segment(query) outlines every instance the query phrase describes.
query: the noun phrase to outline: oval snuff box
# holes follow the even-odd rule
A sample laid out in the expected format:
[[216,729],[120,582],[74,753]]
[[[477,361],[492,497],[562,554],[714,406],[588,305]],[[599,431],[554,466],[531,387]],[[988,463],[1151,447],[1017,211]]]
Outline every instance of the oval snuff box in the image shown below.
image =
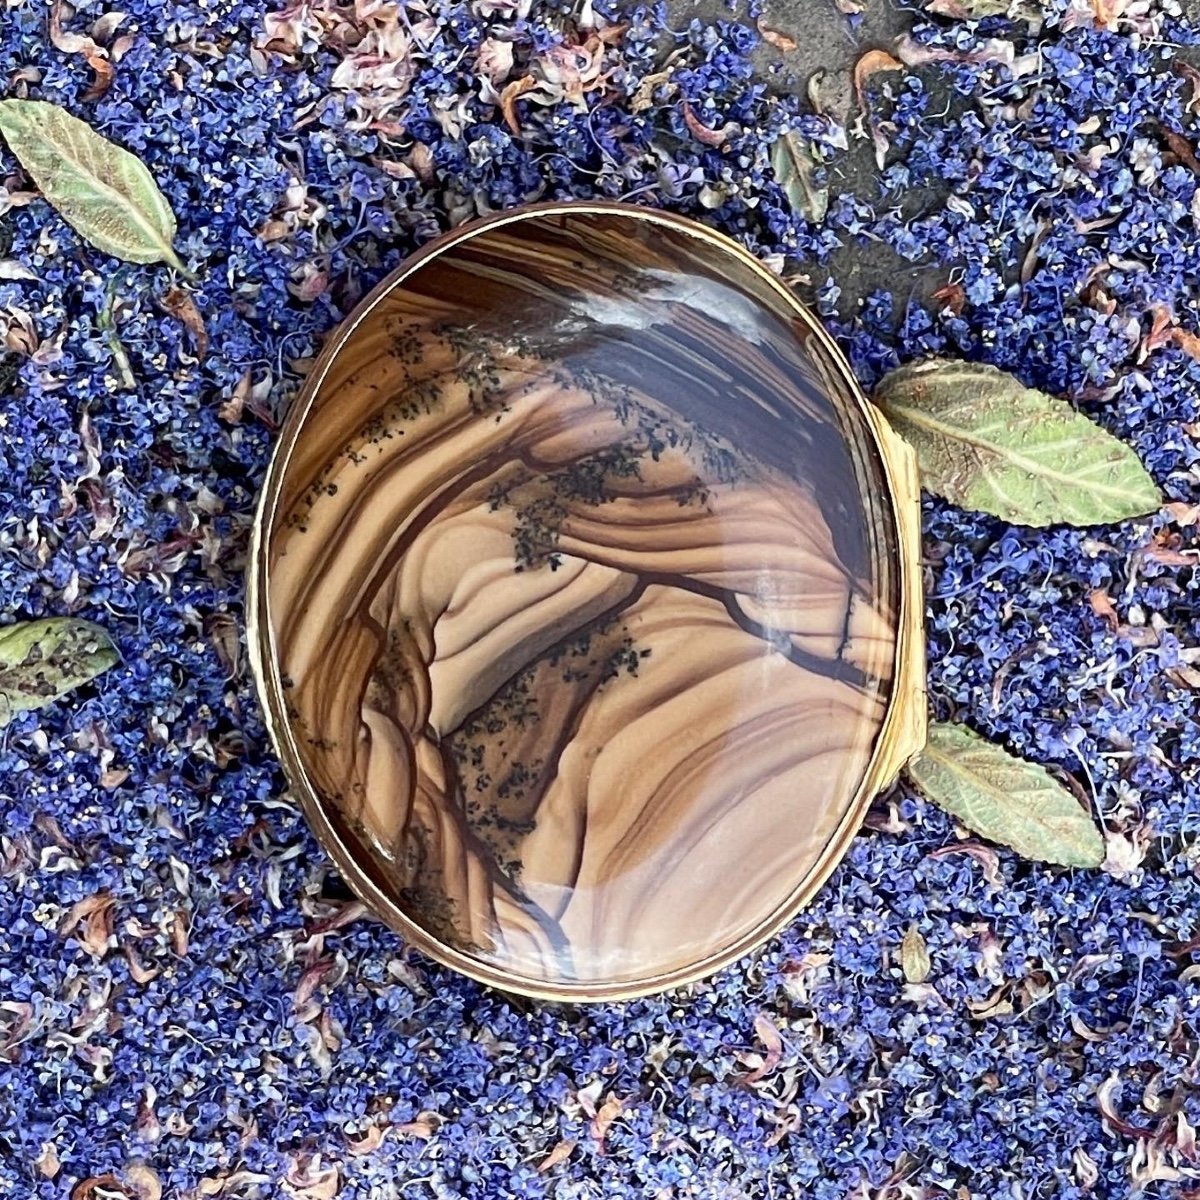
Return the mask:
[[694,980],[742,956],[791,919],[837,865],[873,796],[921,744],[924,722],[917,485],[912,457],[862,395],[835,344],[782,283],[735,242],[686,219],[621,205],[555,204],[502,213],[451,233],[416,253],[361,304],[329,343],[286,418],[261,500],[249,572],[250,653],[273,740],[317,836],[367,906],[430,956],[486,983],[532,996],[569,1000],[621,999]]

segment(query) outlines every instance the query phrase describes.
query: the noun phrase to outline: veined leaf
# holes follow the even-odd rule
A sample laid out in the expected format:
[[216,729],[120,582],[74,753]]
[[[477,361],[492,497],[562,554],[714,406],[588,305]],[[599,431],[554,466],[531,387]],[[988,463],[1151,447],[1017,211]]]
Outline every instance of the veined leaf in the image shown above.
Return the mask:
[[827,188],[816,184],[816,171],[818,164],[809,141],[797,132],[789,130],[778,137],[772,146],[771,163],[775,178],[784,192],[792,209],[811,223],[820,223],[827,213],[829,198]]
[[960,506],[986,512],[1018,524],[1044,526],[1060,523],[1082,526],[1114,522],[1154,512],[1162,501],[1157,487],[1132,450],[1063,401],[1024,386],[1007,373],[987,365],[931,360],[898,368],[883,378],[874,396],[894,427],[916,450],[923,486]]
[[1067,866],[1098,867],[1105,858],[1105,842],[1091,817],[1072,794],[1039,765],[1018,758],[964,726],[936,722],[930,726],[926,746],[907,768],[910,778],[927,799],[977,833],[1013,849],[1026,858]]
[[118,661],[118,654],[106,632],[95,624],[75,618],[52,618],[23,622],[0,629],[0,725],[6,724],[14,713],[41,708],[99,675]]
[[166,262],[186,275],[190,273],[172,249],[177,224],[169,203],[140,159],[95,132],[91,127],[56,105],[40,101],[12,99],[0,102],[0,134],[51,205],[94,247],[117,258],[136,263]]

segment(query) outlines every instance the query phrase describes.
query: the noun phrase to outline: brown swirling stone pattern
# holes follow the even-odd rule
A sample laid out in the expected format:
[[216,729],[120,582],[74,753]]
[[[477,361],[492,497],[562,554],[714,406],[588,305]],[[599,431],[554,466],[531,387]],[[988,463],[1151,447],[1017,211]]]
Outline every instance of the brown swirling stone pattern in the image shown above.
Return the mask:
[[878,456],[829,352],[752,269],[739,274],[705,242],[683,231],[606,215],[557,213],[490,229],[431,259],[382,297],[331,362],[297,434],[268,537],[268,610],[293,739],[313,788],[372,879],[429,936],[514,979],[566,986],[656,979],[722,953],[776,912],[818,860],[861,785],[889,703],[897,634],[896,525]]

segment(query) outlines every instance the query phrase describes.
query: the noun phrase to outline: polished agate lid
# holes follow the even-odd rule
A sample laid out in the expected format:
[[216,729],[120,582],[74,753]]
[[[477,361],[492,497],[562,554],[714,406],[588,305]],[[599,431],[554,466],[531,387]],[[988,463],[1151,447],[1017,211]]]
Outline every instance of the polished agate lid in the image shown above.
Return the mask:
[[734,243],[695,223],[629,207],[556,205],[497,216],[423,249],[370,296],[332,341],[287,419],[266,485],[251,566],[251,641],[272,735],[318,835],[367,904],[427,953],[483,981],[528,994],[581,1000],[637,994],[693,979],[734,959],[781,926],[817,888],[845,849],[871,797],[917,746],[924,715],[916,576],[916,489],[910,457],[862,397],[832,342],[779,282]]

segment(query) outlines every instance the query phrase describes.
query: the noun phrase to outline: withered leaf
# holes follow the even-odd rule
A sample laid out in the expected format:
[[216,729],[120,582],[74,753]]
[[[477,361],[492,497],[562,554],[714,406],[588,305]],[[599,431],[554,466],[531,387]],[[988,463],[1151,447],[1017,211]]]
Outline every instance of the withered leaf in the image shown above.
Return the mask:
[[815,182],[818,163],[809,140],[792,129],[778,136],[772,148],[771,163],[776,180],[784,192],[793,211],[813,224],[820,223],[828,212],[829,191]]
[[912,923],[907,930],[901,943],[900,954],[901,967],[905,980],[909,984],[922,984],[928,979],[931,969],[931,961],[926,942],[916,925]]

